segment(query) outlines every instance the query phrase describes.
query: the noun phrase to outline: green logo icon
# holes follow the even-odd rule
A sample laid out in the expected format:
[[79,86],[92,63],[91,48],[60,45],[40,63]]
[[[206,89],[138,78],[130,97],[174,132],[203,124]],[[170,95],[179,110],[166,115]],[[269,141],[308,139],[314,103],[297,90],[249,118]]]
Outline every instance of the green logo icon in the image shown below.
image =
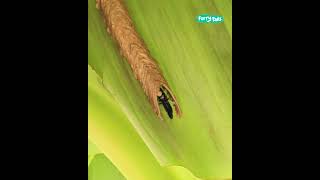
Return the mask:
[[213,15],[203,14],[198,16],[197,17],[197,22],[202,23],[209,23],[218,24],[223,22],[224,20],[222,16]]

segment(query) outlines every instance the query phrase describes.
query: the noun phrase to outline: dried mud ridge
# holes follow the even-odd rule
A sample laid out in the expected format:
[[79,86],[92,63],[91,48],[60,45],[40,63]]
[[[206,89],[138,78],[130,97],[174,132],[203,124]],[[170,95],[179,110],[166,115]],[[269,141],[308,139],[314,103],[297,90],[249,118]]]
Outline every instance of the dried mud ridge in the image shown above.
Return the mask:
[[136,78],[140,83],[151,104],[153,110],[161,120],[162,119],[157,96],[161,93],[160,88],[164,89],[167,93],[172,101],[175,108],[176,113],[180,118],[181,114],[181,111],[177,101],[170,88],[167,82],[164,78],[159,67],[156,62],[152,57],[142,39],[141,39],[136,31],[132,21],[124,4],[121,0],[96,0],[96,6],[100,11],[104,19],[108,32],[117,43],[119,47],[121,56],[124,56],[130,65]]

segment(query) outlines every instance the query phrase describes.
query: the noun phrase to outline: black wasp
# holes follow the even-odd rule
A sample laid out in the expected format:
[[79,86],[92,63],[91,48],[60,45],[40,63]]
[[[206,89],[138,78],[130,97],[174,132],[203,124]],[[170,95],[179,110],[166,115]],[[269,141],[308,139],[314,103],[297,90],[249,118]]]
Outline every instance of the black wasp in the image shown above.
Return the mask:
[[171,120],[173,117],[173,113],[172,108],[170,104],[166,95],[162,89],[160,87],[161,94],[162,95],[158,96],[158,101],[161,102],[159,103],[163,105],[165,110],[166,110],[167,113]]

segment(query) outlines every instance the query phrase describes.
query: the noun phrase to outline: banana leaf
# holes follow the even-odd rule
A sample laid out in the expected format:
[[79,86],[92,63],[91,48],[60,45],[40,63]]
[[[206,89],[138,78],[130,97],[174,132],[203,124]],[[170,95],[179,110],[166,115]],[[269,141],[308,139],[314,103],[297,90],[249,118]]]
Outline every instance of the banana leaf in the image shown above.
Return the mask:
[[[232,81],[231,16],[231,1],[205,1],[201,2],[192,0],[176,1],[165,0],[161,1],[144,0],[144,1],[130,0],[124,1],[140,35],[144,40],[152,55],[157,61],[174,93],[177,97],[183,113],[182,117],[170,120],[161,109],[165,121],[160,121],[153,112],[138,82],[134,77],[128,64],[120,55],[116,45],[106,32],[106,28],[99,12],[95,7],[95,0],[88,0],[89,11],[88,18],[88,34],[89,94],[89,137],[111,161],[127,179],[178,179],[187,174],[190,179],[200,178],[202,179],[231,178],[232,152],[232,101]],[[196,16],[207,12],[224,16],[225,22],[221,24],[201,24],[196,22]]]

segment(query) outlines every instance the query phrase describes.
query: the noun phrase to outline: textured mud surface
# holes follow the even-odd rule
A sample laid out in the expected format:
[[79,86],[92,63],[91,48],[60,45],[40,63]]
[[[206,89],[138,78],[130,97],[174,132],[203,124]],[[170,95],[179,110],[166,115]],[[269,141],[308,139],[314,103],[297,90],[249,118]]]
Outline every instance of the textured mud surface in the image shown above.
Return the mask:
[[181,111],[176,99],[171,90],[167,82],[164,78],[156,62],[152,57],[143,41],[139,36],[134,27],[134,25],[130,17],[126,8],[121,0],[97,0],[97,7],[101,12],[103,16],[108,32],[113,38],[117,43],[119,47],[121,55],[124,56],[130,65],[136,78],[140,83],[151,104],[153,110],[158,116],[162,120],[157,96],[161,94],[160,89],[161,88],[165,89],[170,98],[173,102],[177,116],[181,116]]

